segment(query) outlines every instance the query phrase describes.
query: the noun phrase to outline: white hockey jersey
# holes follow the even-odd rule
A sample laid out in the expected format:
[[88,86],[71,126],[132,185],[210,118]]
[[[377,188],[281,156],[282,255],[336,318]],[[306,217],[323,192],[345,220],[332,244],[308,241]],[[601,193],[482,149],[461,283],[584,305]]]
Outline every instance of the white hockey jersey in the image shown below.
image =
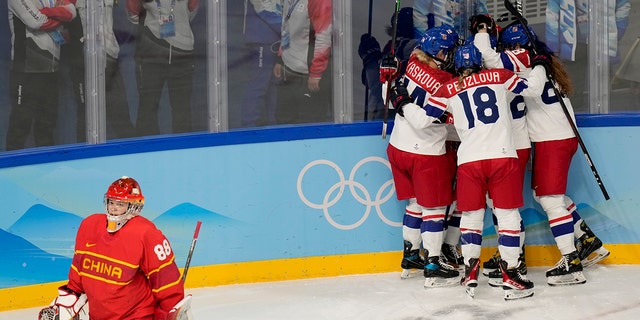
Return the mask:
[[461,81],[455,78],[441,87],[429,100],[426,108],[434,112],[432,116],[437,117],[446,110],[452,113],[456,130],[461,140],[460,146],[458,150],[458,165],[469,162],[487,159],[510,158],[517,158],[516,148],[514,143],[509,104],[507,97],[508,91],[521,95],[532,96],[539,96],[545,79],[544,68],[538,67],[531,73],[532,77],[530,81],[520,78],[511,71],[505,69],[483,70],[466,77]]
[[[540,96],[522,97],[527,109],[526,115],[527,129],[529,133],[529,139],[533,142],[560,140],[575,137],[572,129],[568,122],[558,98],[555,94],[551,82],[547,80],[545,75],[544,88]],[[500,68],[508,69],[514,71],[518,76],[529,79],[531,71],[529,54],[527,50],[523,49],[507,51],[497,53],[490,45],[489,35],[485,33],[479,33],[475,35],[474,45],[478,48],[482,55],[485,67],[489,69]],[[575,124],[574,112],[570,101],[567,97],[563,97],[563,101],[567,108]]]
[[[451,74],[445,71],[433,68],[420,61],[413,54],[409,60],[404,77],[401,78],[414,102],[404,106],[404,117],[396,114],[394,124],[389,143],[400,150],[416,154],[435,155],[441,155],[446,153],[445,144],[447,137],[447,130],[444,124],[433,124],[436,118],[429,116],[430,112],[424,109],[430,96],[434,93],[446,82],[453,78]],[[387,89],[385,84],[382,89],[383,99]]]

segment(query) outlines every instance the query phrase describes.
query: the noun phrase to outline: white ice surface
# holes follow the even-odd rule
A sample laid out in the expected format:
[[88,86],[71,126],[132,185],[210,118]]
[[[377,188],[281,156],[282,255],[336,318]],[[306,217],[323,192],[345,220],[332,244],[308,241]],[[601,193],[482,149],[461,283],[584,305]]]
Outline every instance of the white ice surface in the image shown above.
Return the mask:
[[[504,301],[502,289],[489,287],[486,276],[481,276],[475,299],[469,298],[461,287],[423,289],[424,279],[421,274],[409,279],[400,280],[400,272],[247,284],[190,289],[186,292],[193,294],[193,317],[198,320],[221,319],[399,319],[461,319],[490,320],[508,319],[640,319],[640,290],[638,286],[640,265],[597,265],[585,270],[588,283],[581,285],[549,287],[544,276],[545,268],[529,268],[529,277],[535,284],[535,293],[533,297],[520,300]],[[0,313],[0,320],[36,319],[39,308],[31,308]]]

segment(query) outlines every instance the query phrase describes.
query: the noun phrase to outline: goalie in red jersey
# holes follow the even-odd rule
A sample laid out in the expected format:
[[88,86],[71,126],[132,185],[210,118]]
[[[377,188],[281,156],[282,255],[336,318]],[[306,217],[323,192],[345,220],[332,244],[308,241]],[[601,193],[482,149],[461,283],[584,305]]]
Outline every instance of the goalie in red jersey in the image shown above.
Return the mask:
[[141,319],[157,320],[176,319],[178,313],[174,307],[185,299],[183,279],[175,262],[175,256],[167,238],[151,221],[140,215],[144,202],[144,197],[137,181],[129,177],[123,177],[111,183],[103,199],[107,214],[93,214],[83,220],[76,235],[75,250],[67,284],[58,289],[59,294],[50,307],[45,308],[40,312],[39,319],[49,319],[52,312],[61,319],[79,319],[79,314],[86,313],[85,302],[90,304],[89,317],[93,320]]

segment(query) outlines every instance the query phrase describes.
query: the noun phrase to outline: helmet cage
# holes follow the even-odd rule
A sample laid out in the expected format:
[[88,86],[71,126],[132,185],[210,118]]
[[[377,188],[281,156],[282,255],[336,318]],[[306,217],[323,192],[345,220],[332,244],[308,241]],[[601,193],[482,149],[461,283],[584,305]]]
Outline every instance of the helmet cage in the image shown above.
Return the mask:
[[[104,200],[104,204],[107,215],[107,231],[111,233],[115,232],[122,228],[129,220],[138,215],[139,215],[144,205],[138,201],[131,201],[121,200],[109,198],[105,195]],[[109,200],[120,201],[127,202],[127,208],[125,213],[120,215],[113,215],[109,213]]]
[[[138,215],[139,215],[144,205],[144,197],[137,181],[131,178],[124,176],[111,184],[104,196],[104,204],[107,215],[107,232],[116,232],[126,224],[129,220]],[[109,211],[109,200],[125,202],[127,204],[127,208],[124,214],[118,215],[112,215]]]

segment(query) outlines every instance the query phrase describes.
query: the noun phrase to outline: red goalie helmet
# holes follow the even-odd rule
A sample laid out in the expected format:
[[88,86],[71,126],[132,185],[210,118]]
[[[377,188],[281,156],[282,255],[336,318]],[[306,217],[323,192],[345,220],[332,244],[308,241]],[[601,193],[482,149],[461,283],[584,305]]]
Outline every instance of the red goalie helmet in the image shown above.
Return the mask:
[[105,195],[105,198],[117,200],[124,201],[137,204],[144,204],[144,197],[141,191],[139,183],[134,179],[129,177],[124,176],[119,179],[113,182],[109,187]]

